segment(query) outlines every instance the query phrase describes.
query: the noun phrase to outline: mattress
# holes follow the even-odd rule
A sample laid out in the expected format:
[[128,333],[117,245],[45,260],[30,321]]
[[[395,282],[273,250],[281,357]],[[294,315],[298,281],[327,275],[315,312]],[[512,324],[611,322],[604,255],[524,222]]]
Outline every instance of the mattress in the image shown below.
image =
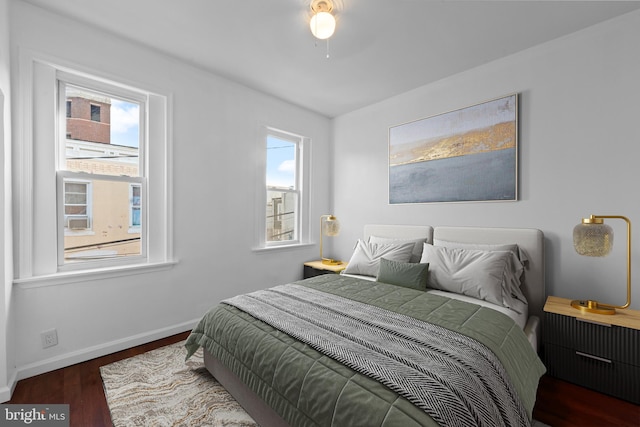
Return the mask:
[[[201,345],[290,425],[299,426],[327,425],[332,426],[433,426],[438,424],[427,413],[410,402],[407,398],[368,376],[338,362],[321,351],[293,338],[270,325],[232,306],[220,304],[207,313],[189,337],[186,345],[191,355]],[[511,379],[519,400],[525,408],[529,419],[534,405],[538,380],[544,371],[544,367],[530,346],[521,328],[507,317],[480,306],[450,299],[443,296],[381,283],[372,283],[357,279],[335,275],[323,275],[295,283],[320,291],[358,301],[445,327],[479,341],[496,355]]]

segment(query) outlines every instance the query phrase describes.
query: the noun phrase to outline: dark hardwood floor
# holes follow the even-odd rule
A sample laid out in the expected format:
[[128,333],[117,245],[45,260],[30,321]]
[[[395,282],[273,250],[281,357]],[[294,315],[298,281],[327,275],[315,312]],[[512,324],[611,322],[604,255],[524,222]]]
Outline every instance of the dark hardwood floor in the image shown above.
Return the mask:
[[103,389],[99,367],[186,339],[189,333],[185,332],[146,344],[57,370],[19,381],[16,387],[11,400],[6,403],[50,404],[70,404],[70,427],[91,427],[112,426],[110,415]]
[[[21,380],[17,385],[10,403],[49,404],[65,403],[70,405],[70,426],[87,427],[112,426],[103,390],[99,367],[107,364],[186,339],[188,332],[160,340],[27,379]],[[589,427],[640,427],[640,406],[591,391],[544,375],[541,381],[534,411],[534,418],[553,427],[568,427],[572,426]]]
[[563,381],[545,375],[541,380],[538,390],[537,398],[533,413],[534,418],[553,427],[575,426],[594,427],[640,427],[640,406]]

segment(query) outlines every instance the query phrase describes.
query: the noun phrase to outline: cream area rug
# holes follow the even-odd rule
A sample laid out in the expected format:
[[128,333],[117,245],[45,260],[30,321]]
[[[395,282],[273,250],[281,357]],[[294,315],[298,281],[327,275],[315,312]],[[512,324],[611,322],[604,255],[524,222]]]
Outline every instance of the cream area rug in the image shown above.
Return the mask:
[[106,397],[114,427],[143,426],[206,426],[251,427],[258,426],[255,422],[234,399],[213,377],[205,368],[201,349],[185,362],[186,351],[183,341],[104,366],[100,368]]
[[[142,426],[147,427],[181,426],[258,427],[255,422],[234,399],[213,377],[205,368],[201,348],[185,363],[186,350],[183,342],[174,344],[104,366],[100,368],[106,397],[114,427]],[[531,427],[545,427],[545,424],[534,421]]]

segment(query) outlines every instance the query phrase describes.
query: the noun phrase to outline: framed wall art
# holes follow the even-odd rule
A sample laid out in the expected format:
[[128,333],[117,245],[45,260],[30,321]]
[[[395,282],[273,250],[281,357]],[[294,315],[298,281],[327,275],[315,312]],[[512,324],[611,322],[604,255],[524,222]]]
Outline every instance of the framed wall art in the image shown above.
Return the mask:
[[389,131],[389,204],[446,202],[501,201],[517,201],[518,167],[518,93],[438,115],[391,127]]

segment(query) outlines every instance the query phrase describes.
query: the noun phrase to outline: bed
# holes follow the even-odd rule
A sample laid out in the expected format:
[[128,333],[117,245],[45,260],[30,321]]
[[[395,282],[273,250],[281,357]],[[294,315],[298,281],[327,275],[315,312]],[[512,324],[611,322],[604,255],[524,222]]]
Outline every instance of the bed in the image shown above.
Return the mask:
[[[541,231],[532,229],[382,225],[367,225],[344,275],[328,274],[232,298],[209,310],[187,340],[188,355],[203,346],[206,367],[261,426],[363,426],[530,425],[538,381],[545,369],[536,353],[540,332],[540,321],[544,299],[544,237]],[[447,276],[462,258],[463,279],[459,279],[458,270]],[[504,269],[499,280],[490,274],[498,264]],[[486,286],[474,287],[478,279],[492,284]]]

